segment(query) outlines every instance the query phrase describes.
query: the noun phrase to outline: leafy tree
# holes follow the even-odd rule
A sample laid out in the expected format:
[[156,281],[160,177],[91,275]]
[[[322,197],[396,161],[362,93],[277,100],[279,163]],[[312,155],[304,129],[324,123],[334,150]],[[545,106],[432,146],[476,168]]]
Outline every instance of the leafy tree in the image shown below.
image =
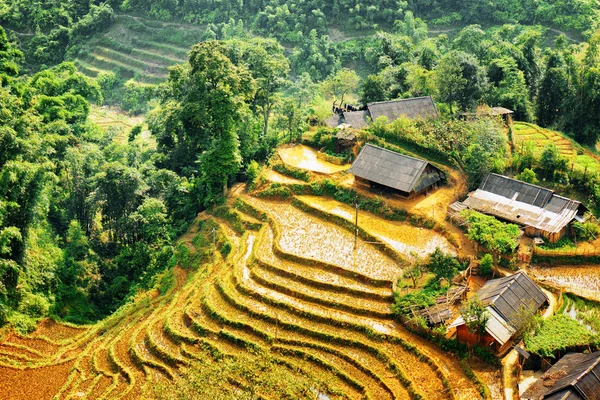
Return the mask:
[[312,29],[309,33],[308,36],[304,37],[299,45],[296,49],[291,57],[295,72],[299,74],[306,72],[310,75],[313,80],[321,80],[337,70],[339,66],[339,62],[338,57],[327,35],[319,36],[316,30]]
[[519,227],[514,224],[507,224],[500,221],[493,217],[471,210],[466,210],[461,213],[466,219],[468,228],[467,235],[469,239],[483,246],[493,253],[494,259],[494,263],[497,264],[500,255],[512,253],[518,245],[521,234]]
[[479,342],[480,337],[485,333],[486,327],[489,320],[489,314],[485,306],[476,294],[461,307],[460,312],[469,331],[470,332],[477,335]]
[[532,107],[530,102],[526,83],[524,73],[517,68],[517,63],[513,58],[507,57],[493,60],[488,67],[488,75],[490,86],[487,95],[488,103],[508,108],[514,110],[516,119],[529,121],[533,118]]
[[336,100],[339,100],[339,104],[341,107],[344,103],[344,98],[346,94],[356,93],[360,79],[356,72],[346,68],[342,68],[333,75],[329,77],[322,83],[322,87],[325,94],[333,95]]
[[230,141],[236,134],[247,108],[248,102],[255,94],[255,83],[246,66],[235,66],[227,56],[227,49],[224,43],[213,41],[198,44],[191,49],[189,66],[180,66],[171,71],[168,83],[169,91],[162,101],[162,107],[156,109],[149,118],[149,127],[157,136],[159,151],[165,155],[164,165],[175,172],[190,176],[197,173],[197,157],[205,151],[218,148],[223,140]]
[[436,250],[429,256],[429,260],[427,264],[427,269],[436,275],[436,279],[446,279],[451,280],[458,272],[460,265],[455,257],[446,254],[437,247]]
[[535,173],[532,169],[526,168],[521,172],[521,173],[516,176],[517,179],[528,183],[535,184],[537,183],[537,178]]
[[254,96],[254,102],[258,108],[262,111],[263,119],[263,137],[266,137],[268,130],[270,116],[274,106],[278,100],[278,93],[286,83],[286,78],[290,68],[289,62],[283,53],[283,48],[280,44],[273,40],[263,39],[252,39],[254,40],[237,41],[231,41],[228,45],[230,49],[229,57],[235,65],[246,65],[255,81],[256,87],[256,92]]
[[542,152],[539,163],[540,168],[546,177],[553,178],[556,172],[566,171],[567,167],[567,161],[561,154],[559,149],[554,144],[550,144],[545,147]]
[[440,100],[449,104],[452,112],[454,103],[458,105],[460,109],[466,110],[471,108],[481,99],[487,83],[483,69],[472,55],[458,51],[452,51],[443,56],[435,72],[435,81]]
[[551,52],[548,57],[545,73],[540,83],[539,94],[537,100],[537,114],[538,122],[543,126],[551,126],[558,122],[560,118],[564,113],[565,101],[569,93],[568,82],[568,76],[566,70],[566,66],[562,57],[559,52]]

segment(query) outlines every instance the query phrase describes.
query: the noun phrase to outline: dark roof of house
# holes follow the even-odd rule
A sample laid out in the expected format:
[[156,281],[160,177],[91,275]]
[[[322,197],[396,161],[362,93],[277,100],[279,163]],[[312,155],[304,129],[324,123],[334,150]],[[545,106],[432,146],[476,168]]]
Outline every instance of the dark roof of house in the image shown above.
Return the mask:
[[553,191],[545,188],[492,173],[483,181],[479,188],[480,189],[488,192],[497,194],[501,196],[538,207],[544,207],[553,195]]
[[345,123],[350,125],[353,129],[365,129],[368,125],[368,119],[369,115],[368,111],[364,110],[365,111],[357,111],[343,112],[343,119]]
[[528,388],[523,394],[521,398],[528,400],[600,400],[600,352],[596,352],[589,354],[575,353],[567,354],[538,379],[535,383]]
[[374,122],[379,116],[386,116],[389,122],[391,122],[403,116],[413,119],[419,117],[438,117],[438,112],[434,102],[430,95],[429,96],[421,97],[388,101],[369,103],[367,106],[371,116],[371,118]]
[[470,195],[463,203],[472,209],[499,217],[505,220],[549,232],[559,232],[577,216],[585,207],[578,201],[569,199],[555,194],[552,190],[492,173],[485,178],[478,189]]
[[331,128],[334,128],[338,126],[343,122],[342,117],[342,116],[338,114],[334,114],[334,115],[328,118],[324,121],[325,125]]
[[444,178],[444,173],[432,165],[431,172],[425,172],[428,162],[423,160],[404,155],[370,144],[366,144],[348,171],[354,175],[382,185],[390,187],[404,192],[409,193],[413,190],[418,191]]
[[567,370],[567,375],[558,380],[544,397],[546,399],[557,399],[578,398],[569,396],[578,395],[585,400],[596,400],[600,399],[600,352],[595,352],[582,357],[577,364],[573,364],[571,369]]
[[506,277],[488,281],[477,293],[477,295],[484,305],[492,307],[513,329],[518,330],[522,322],[520,319],[523,306],[535,312],[548,300],[546,296],[537,284],[524,272],[520,271],[515,274]]

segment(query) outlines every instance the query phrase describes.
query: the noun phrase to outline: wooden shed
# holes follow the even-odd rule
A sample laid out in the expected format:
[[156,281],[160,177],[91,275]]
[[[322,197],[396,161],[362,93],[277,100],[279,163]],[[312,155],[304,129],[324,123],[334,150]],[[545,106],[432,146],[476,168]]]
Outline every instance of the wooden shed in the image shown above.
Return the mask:
[[456,328],[458,340],[471,345],[479,344],[495,352],[501,353],[506,350],[511,338],[521,327],[523,322],[521,313],[524,308],[528,309],[535,313],[547,302],[547,297],[538,285],[524,272],[521,271],[510,276],[489,281],[477,292],[477,296],[485,306],[489,318],[486,327],[485,333],[479,337],[469,331],[462,316],[458,317],[448,328]]
[[419,194],[426,194],[438,187],[445,179],[445,174],[439,169],[426,161],[408,156],[367,143],[362,149],[348,172],[354,175],[358,181],[368,183],[371,187],[388,189],[406,198],[413,198]]

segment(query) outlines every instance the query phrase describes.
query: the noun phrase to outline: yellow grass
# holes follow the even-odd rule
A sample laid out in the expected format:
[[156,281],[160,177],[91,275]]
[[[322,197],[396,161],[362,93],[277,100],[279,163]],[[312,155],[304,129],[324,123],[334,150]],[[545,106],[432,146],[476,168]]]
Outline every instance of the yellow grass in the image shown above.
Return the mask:
[[346,170],[350,168],[350,164],[340,166],[321,160],[317,158],[317,151],[304,145],[297,145],[299,146],[287,147],[281,147],[277,150],[279,155],[283,162],[289,165],[307,170],[325,174],[331,174]]
[[[410,260],[414,260],[415,256],[424,257],[433,252],[437,247],[448,254],[457,255],[456,249],[443,236],[432,230],[416,227],[409,224],[393,221],[388,221],[368,212],[363,211],[359,211],[359,215],[358,222],[361,227],[392,247],[395,250]],[[349,221],[354,222],[355,218],[355,210],[351,207],[335,200],[316,196],[298,196],[299,199],[308,203],[320,210],[339,216]]]
[[259,200],[252,198],[250,201],[271,214],[282,228],[280,244],[283,250],[292,254],[314,259],[343,267],[377,279],[385,279],[394,280],[402,273],[402,269],[390,258],[358,238],[356,250],[354,247],[354,236],[346,230],[336,225],[325,222],[320,219],[305,213],[286,203]]

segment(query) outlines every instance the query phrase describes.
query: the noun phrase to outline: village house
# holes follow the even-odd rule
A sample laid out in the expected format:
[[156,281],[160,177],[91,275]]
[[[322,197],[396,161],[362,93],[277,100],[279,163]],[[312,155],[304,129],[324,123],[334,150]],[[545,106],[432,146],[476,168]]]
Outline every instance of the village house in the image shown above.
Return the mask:
[[426,161],[408,156],[370,144],[366,144],[362,149],[348,172],[354,175],[357,181],[369,184],[373,188],[389,190],[403,197],[411,199],[420,194],[427,194],[439,186],[446,178],[444,173],[439,169]]
[[431,96],[369,103],[360,109],[344,107],[346,108],[334,108],[335,115],[324,122],[329,126],[332,127],[350,127],[356,129],[363,129],[367,128],[370,121],[374,121],[381,116],[387,117],[388,122],[392,122],[401,117],[404,116],[410,119],[414,119],[419,117],[423,118],[438,117],[438,111]]
[[568,233],[572,222],[577,221],[583,222],[587,208],[578,201],[557,195],[552,190],[492,173],[484,178],[479,188],[470,194],[462,204],[453,204],[450,208],[471,209],[523,227],[525,236],[534,237],[540,237],[551,243],[555,243]]
[[475,112],[464,112],[460,114],[461,118],[468,120],[472,120],[482,116],[487,116],[485,117],[494,116],[500,116],[504,122],[506,126],[512,125],[514,111],[503,107],[493,107],[489,108],[485,108],[479,109]]
[[600,400],[600,351],[589,354],[573,353],[566,355],[547,371],[519,397],[523,400]]
[[488,319],[484,334],[479,337],[468,330],[463,316],[459,316],[447,329],[456,328],[457,339],[462,342],[471,345],[479,344],[499,354],[504,353],[510,345],[512,337],[519,331],[524,321],[525,314],[537,312],[548,300],[545,294],[535,282],[524,272],[521,271],[515,274],[505,277],[488,281],[476,294],[486,308]]

